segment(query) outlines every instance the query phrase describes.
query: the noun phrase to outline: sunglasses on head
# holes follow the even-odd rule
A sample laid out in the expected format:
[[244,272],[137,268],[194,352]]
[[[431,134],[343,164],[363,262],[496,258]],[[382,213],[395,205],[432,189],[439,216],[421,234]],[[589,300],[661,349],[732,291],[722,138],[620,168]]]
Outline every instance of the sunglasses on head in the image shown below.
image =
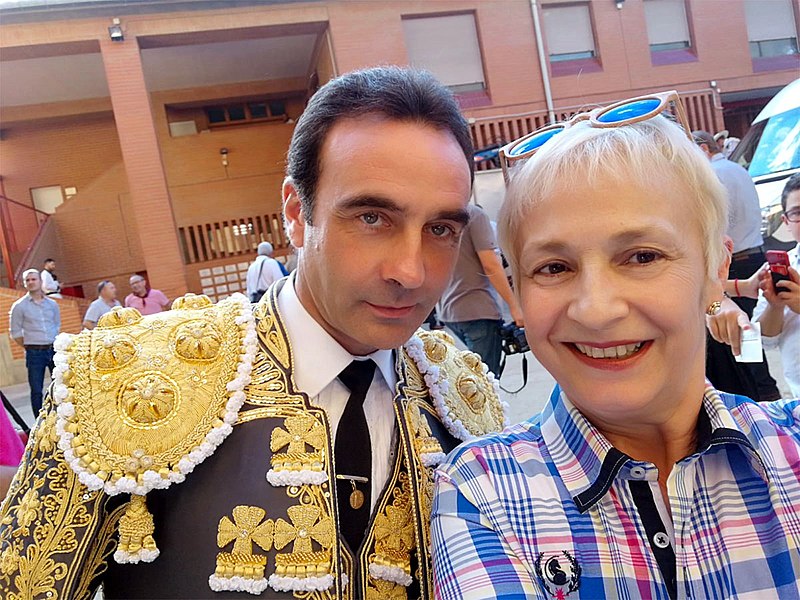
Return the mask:
[[677,92],[675,90],[641,96],[617,102],[608,106],[596,108],[590,111],[578,113],[565,122],[547,125],[512,142],[500,149],[499,154],[504,177],[508,182],[508,171],[515,164],[530,157],[553,137],[579,122],[588,121],[590,126],[600,128],[618,127],[639,122],[653,118],[671,107],[688,138],[692,140],[691,131],[687,117]]

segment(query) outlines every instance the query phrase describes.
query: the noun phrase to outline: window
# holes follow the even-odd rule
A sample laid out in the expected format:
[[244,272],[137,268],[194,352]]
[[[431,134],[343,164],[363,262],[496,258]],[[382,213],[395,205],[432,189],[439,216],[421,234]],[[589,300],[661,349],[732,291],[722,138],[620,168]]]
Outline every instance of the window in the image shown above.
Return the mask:
[[213,127],[260,121],[281,120],[285,119],[286,115],[285,103],[281,100],[241,102],[215,106],[205,106],[204,110],[210,127]]
[[685,4],[685,0],[645,0],[644,7],[648,35],[651,52],[660,52],[674,50],[683,50],[691,47],[691,42]]
[[751,57],[756,59],[789,56],[798,54],[798,48],[797,35],[794,16],[790,0],[745,0],[745,12]]
[[410,64],[415,67],[428,70],[455,93],[484,91],[485,83],[482,61],[474,13],[452,15],[429,17],[403,17],[403,28]]
[[596,53],[591,18],[588,4],[571,4],[567,5],[544,5],[542,11],[545,32],[550,62],[553,63],[596,58]]

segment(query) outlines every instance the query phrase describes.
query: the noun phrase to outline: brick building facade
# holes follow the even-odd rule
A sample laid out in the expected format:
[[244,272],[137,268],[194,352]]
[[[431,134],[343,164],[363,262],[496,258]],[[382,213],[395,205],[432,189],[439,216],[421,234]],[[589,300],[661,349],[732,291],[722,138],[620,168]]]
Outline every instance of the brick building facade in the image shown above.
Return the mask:
[[[561,2],[545,0],[427,0],[215,1],[152,0],[147,2],[18,0],[0,8],[0,175],[6,256],[15,267],[37,265],[48,255],[57,258],[61,280],[92,296],[95,282],[110,278],[126,294],[128,276],[139,271],[171,298],[191,290],[219,297],[242,288],[243,272],[262,238],[273,242],[279,254],[287,250],[280,222],[280,188],[288,139],[310,93],[335,74],[374,64],[413,64],[427,67],[454,89],[473,127],[475,146],[512,138],[547,121],[549,111],[559,117],[581,107],[672,87],[686,94],[688,111],[695,127],[722,129],[726,97],[734,108],[724,124],[736,135],[775,91],[798,76],[797,31],[800,9],[796,0],[600,0]],[[60,189],[63,202],[56,206],[34,199]],[[38,207],[50,214],[40,232],[43,216],[26,207]],[[537,31],[544,55],[537,51]]]

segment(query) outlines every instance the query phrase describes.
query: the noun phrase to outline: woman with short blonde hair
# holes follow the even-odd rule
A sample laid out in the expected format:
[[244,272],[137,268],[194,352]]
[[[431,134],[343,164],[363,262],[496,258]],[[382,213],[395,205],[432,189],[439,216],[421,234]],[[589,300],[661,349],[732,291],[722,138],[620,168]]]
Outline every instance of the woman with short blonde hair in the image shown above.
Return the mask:
[[797,400],[763,404],[717,391],[705,378],[705,318],[718,312],[730,259],[725,192],[705,158],[682,128],[660,114],[670,107],[683,117],[675,92],[633,99],[574,117],[569,123],[531,134],[503,149],[508,191],[499,224],[501,243],[512,268],[532,352],[558,383],[542,414],[497,434],[462,445],[438,471],[431,523],[437,598],[800,598],[800,408]]

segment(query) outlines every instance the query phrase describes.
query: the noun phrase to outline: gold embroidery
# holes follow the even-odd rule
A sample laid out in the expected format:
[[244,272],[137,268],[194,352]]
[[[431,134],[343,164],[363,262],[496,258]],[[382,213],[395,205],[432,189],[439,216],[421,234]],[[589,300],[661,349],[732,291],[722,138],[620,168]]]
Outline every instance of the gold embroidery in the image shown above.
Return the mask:
[[371,579],[366,594],[366,600],[407,600],[407,588],[398,584],[392,582],[379,580]]
[[144,550],[152,553],[158,550],[153,537],[154,529],[154,520],[146,506],[146,501],[143,496],[133,495],[119,523],[119,541],[118,550],[133,555],[137,554]]
[[119,369],[125,366],[135,358],[138,351],[133,341],[128,337],[109,332],[105,336],[102,340],[101,344],[94,356],[94,364],[98,369],[105,370]]
[[424,342],[424,350],[426,355],[429,360],[435,363],[440,363],[444,361],[447,355],[447,346],[443,340],[435,336],[427,336]]
[[[38,497],[37,488],[27,490],[17,507],[17,521],[21,531],[24,535],[28,535],[28,527],[37,519],[41,503]],[[39,484],[43,484],[42,480]]]
[[34,598],[56,599],[78,597],[68,590],[75,591],[71,584],[86,570],[94,572],[97,566],[92,557],[77,556],[75,551],[99,520],[102,507],[97,495],[87,491],[64,461],[61,453],[57,448],[44,459],[37,449],[43,444],[51,444],[52,421],[49,416],[40,420],[33,434],[33,445],[27,460],[17,474],[8,495],[0,508],[0,596],[5,600],[28,600]]
[[[319,578],[323,579],[336,573],[333,557],[333,551],[337,537],[334,523],[330,516],[330,495],[327,491],[327,484],[320,485],[307,485],[287,488],[287,495],[300,498],[300,504],[288,507],[287,514],[291,523],[279,518],[275,523],[274,546],[277,551],[293,543],[291,552],[278,553],[275,558],[276,562],[275,576],[281,579],[301,580],[308,578]],[[316,550],[314,544],[319,545]]]
[[280,364],[287,370],[290,365],[290,353],[288,345],[284,336],[279,330],[278,320],[272,311],[277,302],[277,289],[273,287],[272,292],[273,296],[266,298],[261,302],[257,304],[254,313],[257,320],[257,330],[266,347],[269,354],[279,361]]
[[133,427],[156,425],[178,412],[181,394],[178,385],[172,380],[159,372],[147,371],[135,375],[121,386],[120,395],[117,404],[120,417]]
[[[245,327],[235,322],[243,307],[236,299],[213,306],[205,297],[191,296],[174,302],[178,309],[157,316],[161,326],[151,327],[154,317],[143,317],[117,331],[85,331],[74,338],[69,348],[69,377],[64,378],[69,392],[65,401],[74,404],[74,415],[67,416],[66,431],[75,435],[70,444],[80,465],[103,482],[114,484],[127,475],[138,485],[143,485],[145,471],[151,471],[148,487],[158,487],[152,478],[169,479],[172,471],[180,471],[178,462],[194,450],[200,451],[207,435],[214,429],[222,426],[229,395],[227,384],[236,378]],[[98,371],[95,358],[108,340],[131,340],[131,345],[141,349],[133,359],[110,370]],[[184,360],[201,361],[203,376],[198,378],[196,370],[187,369]],[[203,339],[194,338],[195,332],[203,332]]]
[[185,323],[178,327],[174,339],[174,350],[177,355],[186,360],[193,361],[210,361],[218,356],[222,344],[220,332],[210,323],[200,320],[194,320]]
[[480,414],[483,410],[486,404],[486,394],[479,388],[478,383],[475,377],[467,375],[468,376],[460,375],[456,384],[459,395],[463,398],[469,408],[476,414]]
[[393,491],[393,499],[391,504],[386,506],[382,512],[375,517],[374,532],[375,539],[374,552],[369,558],[370,564],[402,570],[409,578],[411,574],[411,566],[410,561],[411,553],[415,547],[415,541],[414,522],[412,516],[412,501],[409,475],[405,472],[401,472]]
[[[233,522],[226,515],[219,521],[217,540],[218,547],[223,548],[234,541],[232,552],[221,552],[217,555],[215,577],[225,581],[236,577],[264,582],[264,573],[268,558],[263,555],[253,554],[253,543],[265,551],[272,549],[274,524],[271,519],[264,520],[267,511],[259,507],[239,505],[232,510]],[[220,584],[220,589],[241,589],[240,585]]]
[[132,308],[120,307],[116,307],[101,317],[98,321],[97,328],[101,330],[106,329],[110,329],[135,324],[141,321],[143,317],[136,308]]
[[[198,310],[213,306],[211,300],[205,295],[196,295],[191,293],[187,293],[182,297],[180,297],[173,301],[171,308],[173,310]],[[154,325],[158,323],[159,319],[153,321]]]
[[272,547],[274,524],[271,519],[263,520],[267,512],[259,507],[249,506],[237,506],[232,510],[233,522],[226,516],[219,521],[217,543],[220,548],[227,546],[230,542],[234,541],[233,553],[248,554],[252,553],[252,544],[255,543],[265,551],[269,551]]
[[[320,451],[326,446],[327,438],[325,429],[319,421],[308,413],[300,413],[286,418],[284,422],[285,429],[278,427],[271,432],[270,449],[274,453],[271,459],[271,464],[276,471],[309,469],[315,471],[322,471],[322,455]],[[306,452],[306,446],[312,447],[313,452]],[[288,445],[286,452],[278,452]]]
[[40,425],[34,437],[35,449],[44,454],[51,452],[56,447],[58,440],[58,436],[55,425],[56,425],[57,415],[55,411],[49,411]]
[[410,401],[407,414],[410,424],[411,431],[414,436],[414,443],[417,455],[443,453],[442,447],[438,440],[432,436],[432,432],[429,425],[418,404]]
[[330,548],[333,544],[335,537],[335,532],[333,522],[328,516],[322,516],[321,508],[311,505],[296,505],[288,508],[287,513],[291,521],[291,524],[282,519],[277,520],[275,528],[275,537],[274,541],[276,549],[280,550],[288,544],[293,541],[292,554],[310,553],[312,549],[312,539],[325,548]]

